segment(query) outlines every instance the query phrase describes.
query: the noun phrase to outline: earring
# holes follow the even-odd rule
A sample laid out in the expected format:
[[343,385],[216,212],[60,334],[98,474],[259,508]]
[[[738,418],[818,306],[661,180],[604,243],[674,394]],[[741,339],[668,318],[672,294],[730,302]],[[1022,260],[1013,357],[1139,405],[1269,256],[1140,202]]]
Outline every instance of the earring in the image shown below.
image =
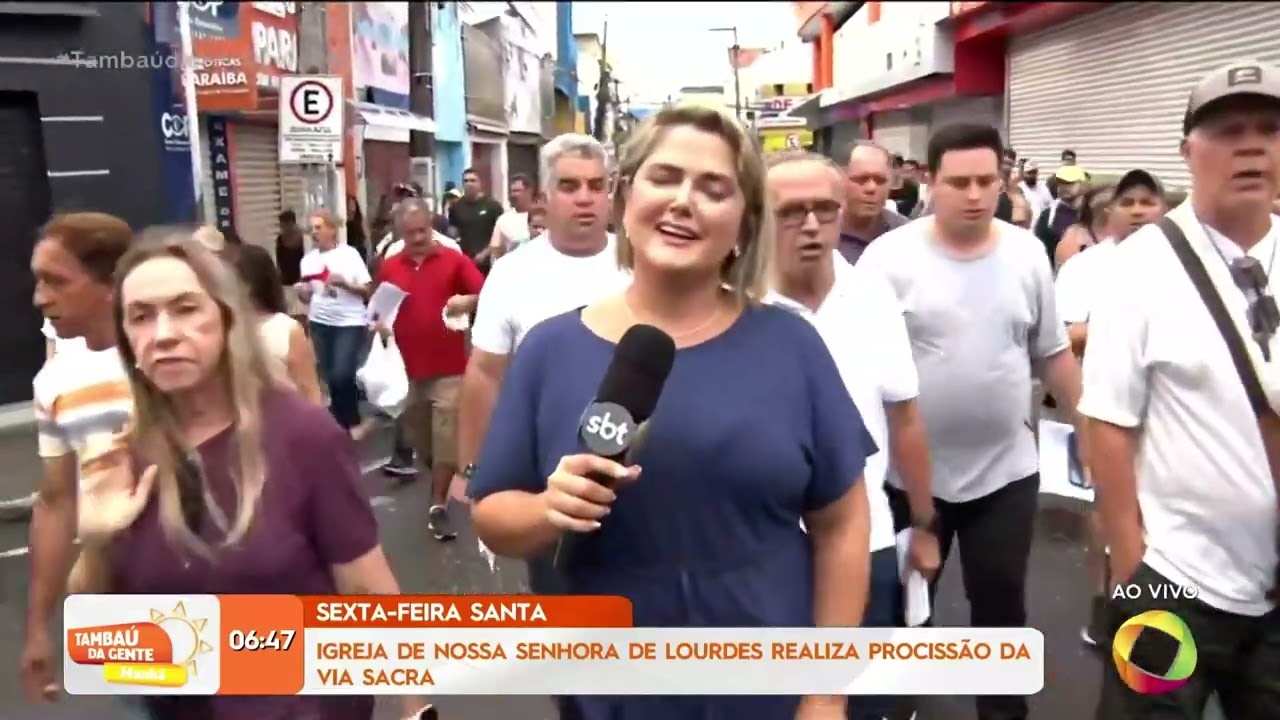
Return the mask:
[[734,246],[732,253],[733,257],[736,258],[740,257],[742,253],[741,247],[736,245]]

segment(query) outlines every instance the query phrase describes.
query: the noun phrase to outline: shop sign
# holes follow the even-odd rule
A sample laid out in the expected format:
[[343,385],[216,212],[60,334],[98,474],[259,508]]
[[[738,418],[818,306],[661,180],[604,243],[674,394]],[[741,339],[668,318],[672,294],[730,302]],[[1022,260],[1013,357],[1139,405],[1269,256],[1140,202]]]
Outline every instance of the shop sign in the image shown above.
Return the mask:
[[215,213],[215,224],[221,231],[234,227],[234,191],[232,177],[232,165],[228,121],[221,117],[210,117],[208,121],[209,157]]

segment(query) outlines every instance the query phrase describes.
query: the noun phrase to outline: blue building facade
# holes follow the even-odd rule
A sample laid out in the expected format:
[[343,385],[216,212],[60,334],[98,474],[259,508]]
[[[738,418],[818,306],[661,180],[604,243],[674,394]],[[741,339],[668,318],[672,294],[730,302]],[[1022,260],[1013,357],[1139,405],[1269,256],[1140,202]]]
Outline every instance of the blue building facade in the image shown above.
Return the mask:
[[439,3],[432,14],[432,35],[435,40],[432,49],[434,84],[434,118],[436,123],[435,146],[437,174],[437,187],[443,188],[446,182],[451,182],[460,185],[462,172],[468,165],[470,152],[467,127],[464,65],[461,26],[456,3]]

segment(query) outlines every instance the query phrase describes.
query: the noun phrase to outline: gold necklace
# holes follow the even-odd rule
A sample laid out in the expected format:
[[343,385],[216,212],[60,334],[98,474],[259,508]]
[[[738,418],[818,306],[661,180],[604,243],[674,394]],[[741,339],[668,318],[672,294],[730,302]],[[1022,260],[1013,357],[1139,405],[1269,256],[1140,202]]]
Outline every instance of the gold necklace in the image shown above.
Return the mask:
[[[717,306],[707,319],[697,326],[689,330],[680,333],[670,334],[673,340],[680,340],[695,335],[704,330],[720,317],[723,309],[721,306]],[[622,297],[623,304],[629,319],[633,323],[640,324],[641,322],[631,305],[629,299],[624,293]]]

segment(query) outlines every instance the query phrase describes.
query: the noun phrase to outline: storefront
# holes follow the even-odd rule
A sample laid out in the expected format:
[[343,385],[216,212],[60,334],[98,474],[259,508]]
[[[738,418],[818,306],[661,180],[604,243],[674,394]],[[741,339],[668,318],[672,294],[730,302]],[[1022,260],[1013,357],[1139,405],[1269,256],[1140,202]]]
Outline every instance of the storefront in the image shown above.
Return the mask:
[[[352,4],[352,68],[360,126],[357,150],[360,156],[359,199],[370,222],[377,222],[392,207],[392,191],[396,185],[413,181],[413,159],[411,136],[414,131],[432,133],[436,130],[432,119],[411,112],[409,4],[396,2],[358,2]],[[401,42],[386,43],[387,34]]]
[[922,160],[925,154],[929,133],[929,108],[922,107],[913,109],[878,112],[870,115],[868,119],[871,129],[871,139],[892,153],[906,159]]
[[198,104],[203,116],[201,137],[204,213],[223,229],[234,229],[245,242],[272,249],[279,230],[278,216],[283,209],[292,209],[301,216],[307,213],[307,186],[298,167],[280,165],[277,121],[280,77],[298,72],[298,19],[296,3],[208,4],[193,6],[193,13],[202,13],[199,22],[203,34],[194,41],[194,50],[204,67],[197,77]]
[[414,159],[411,152],[411,133],[415,131],[431,134],[435,132],[436,126],[432,118],[418,115],[409,111],[366,102],[357,104],[358,124],[362,162],[365,202],[363,206],[372,209],[365,214],[372,219],[379,210],[391,207],[388,199],[396,185],[416,180],[429,190],[434,184],[433,180],[414,177]]
[[[977,123],[988,124],[997,128],[1005,138],[1004,98],[998,95],[977,97],[961,97],[938,101],[930,107],[929,128],[930,135],[940,127],[957,123]],[[915,156],[923,161],[923,154]]]
[[[38,230],[56,211],[93,209],[119,216],[138,228],[170,219],[165,201],[162,150],[167,132],[171,144],[180,144],[186,131],[180,116],[156,105],[154,75],[143,70],[128,71],[87,64],[90,58],[133,59],[155,53],[151,27],[140,22],[138,9],[128,4],[94,4],[92,14],[85,15],[79,3],[7,3],[0,29],[0,214],[5,219],[0,228],[0,303],[6,310],[6,322],[0,334],[0,408],[31,401],[31,381],[45,358],[40,313],[32,307],[33,280],[29,265]],[[189,162],[184,173],[189,207],[192,183]],[[66,56],[73,47],[82,58]],[[11,408],[23,413],[21,404]]]
[[522,174],[528,177],[536,186],[539,181],[539,155],[544,139],[541,135],[519,132],[512,132],[507,139],[506,148],[508,177],[513,177],[517,174]]
[[949,5],[934,3],[865,3],[855,19],[841,28],[838,48],[843,62],[837,69],[837,87],[823,91],[818,100],[823,126],[833,127],[840,123],[843,137],[828,139],[836,153],[843,153],[853,138],[869,137],[905,159],[924,160],[931,131],[956,119],[977,120],[999,125],[999,98],[1004,92],[1004,45],[973,43],[965,49],[952,42]]
[[507,166],[508,162],[507,147],[509,132],[505,126],[496,124],[473,115],[468,117],[468,137],[470,148],[470,156],[469,167],[478,174],[485,192],[501,201],[505,200],[508,174]]
[[1009,50],[1009,125],[1011,144],[1021,155],[1055,167],[1064,148],[1076,151],[1079,163],[1096,175],[1118,175],[1137,166],[1151,171],[1172,188],[1186,188],[1189,178],[1179,151],[1182,117],[1189,91],[1200,77],[1220,66],[1239,59],[1255,59],[1265,62],[1280,62],[1280,4],[1262,3],[1122,3],[1011,39]]

